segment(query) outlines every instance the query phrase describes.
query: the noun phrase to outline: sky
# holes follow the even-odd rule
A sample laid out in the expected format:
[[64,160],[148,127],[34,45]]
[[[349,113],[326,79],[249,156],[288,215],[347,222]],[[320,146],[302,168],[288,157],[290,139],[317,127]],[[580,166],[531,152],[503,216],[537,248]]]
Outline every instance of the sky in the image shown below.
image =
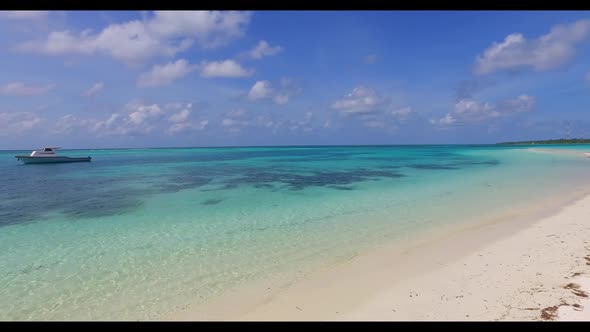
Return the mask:
[[521,140],[590,136],[590,12],[578,11],[240,11],[70,11],[0,11],[0,149],[31,149],[47,146],[78,148],[289,145],[412,144],[474,144]]

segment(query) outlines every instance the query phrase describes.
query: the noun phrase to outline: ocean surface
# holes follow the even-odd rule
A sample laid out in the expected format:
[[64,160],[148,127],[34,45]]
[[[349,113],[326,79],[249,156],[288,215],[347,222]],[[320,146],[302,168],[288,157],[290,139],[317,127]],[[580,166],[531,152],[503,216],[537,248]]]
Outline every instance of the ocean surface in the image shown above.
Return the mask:
[[0,151],[0,320],[130,320],[163,319],[171,314],[206,304],[228,291],[262,280],[289,281],[320,268],[346,260],[379,244],[394,241],[404,241],[425,229],[457,223],[475,222],[488,213],[527,204],[551,195],[560,195],[590,184],[590,159],[583,156],[590,146],[434,146],[283,147],[60,150],[61,155],[94,157],[90,163],[23,165],[15,160],[14,155],[31,151]]

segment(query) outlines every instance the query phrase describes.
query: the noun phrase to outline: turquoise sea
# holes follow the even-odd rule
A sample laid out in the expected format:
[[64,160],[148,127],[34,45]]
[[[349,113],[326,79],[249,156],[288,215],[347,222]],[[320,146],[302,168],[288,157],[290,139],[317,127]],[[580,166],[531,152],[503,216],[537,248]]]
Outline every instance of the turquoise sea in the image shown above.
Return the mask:
[[261,280],[293,280],[303,274],[342,261],[382,243],[404,240],[425,229],[457,223],[475,222],[488,213],[527,204],[546,197],[574,191],[590,184],[590,159],[583,156],[590,146],[556,146],[433,145],[427,146],[264,147],[77,150],[60,150],[61,155],[94,157],[90,163],[22,165],[13,156],[31,151],[0,151],[0,320],[125,320],[162,319],[178,311],[208,303],[228,291]]

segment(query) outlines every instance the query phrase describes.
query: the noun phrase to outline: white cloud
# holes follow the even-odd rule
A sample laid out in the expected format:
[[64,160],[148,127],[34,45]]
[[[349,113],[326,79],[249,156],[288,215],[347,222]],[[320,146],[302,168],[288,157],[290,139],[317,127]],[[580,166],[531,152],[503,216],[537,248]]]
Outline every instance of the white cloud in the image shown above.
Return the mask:
[[86,55],[93,54],[97,48],[93,39],[88,36],[91,30],[85,30],[78,36],[73,35],[70,31],[67,30],[63,31],[54,31],[49,34],[46,41],[42,42],[26,42],[17,46],[17,50],[34,53],[41,53],[49,55],[56,55],[72,53],[84,54]]
[[100,121],[96,121],[91,128],[92,131],[97,133],[99,136],[110,135],[125,135],[131,130],[122,123],[125,117],[118,113],[112,113],[108,119]]
[[36,11],[30,10],[32,11],[0,11],[0,18],[16,19],[29,20],[33,20],[45,18],[49,13],[48,11]]
[[138,87],[153,87],[171,84],[174,81],[185,76],[192,71],[196,69],[196,66],[190,64],[184,59],[180,59],[175,62],[171,62],[164,65],[154,65],[151,71],[141,74],[137,82]]
[[105,120],[95,122],[92,130],[99,135],[143,135],[151,132],[159,125],[160,119],[165,115],[165,110],[157,104],[147,105],[133,102],[126,105],[124,112],[111,114],[109,118]]
[[372,128],[385,128],[386,124],[382,121],[376,120],[369,120],[362,123],[367,127]]
[[40,53],[50,55],[78,54],[89,55],[100,53],[109,55],[116,59],[132,64],[157,56],[164,56],[171,57],[193,45],[195,41],[204,48],[212,48],[225,45],[232,40],[243,35],[251,17],[251,13],[230,11],[226,12],[212,11],[155,11],[152,16],[147,18],[109,25],[97,34],[88,29],[76,34],[67,30],[51,32],[45,40],[38,40],[26,42],[17,46],[17,50],[25,52]]
[[208,78],[219,77],[247,77],[252,75],[254,71],[250,69],[243,68],[240,64],[233,60],[224,60],[222,61],[202,61],[199,67],[202,77]]
[[433,118],[428,121],[433,125],[437,125],[443,127],[449,126],[456,122],[456,120],[452,115],[451,113],[447,113],[445,116],[439,119],[437,119]]
[[243,125],[247,124],[247,121],[241,121],[229,118],[224,118],[221,123],[223,127],[224,126],[229,127],[239,125]]
[[237,119],[229,117],[230,118],[224,118],[221,122],[221,126],[225,127],[230,133],[235,134],[239,133],[242,129],[252,125],[252,121],[248,119]]
[[230,133],[236,134],[240,132],[243,128],[250,127],[263,127],[266,119],[263,117],[254,118],[250,113],[243,109],[237,109],[226,113],[221,121],[221,126],[226,128]]
[[460,114],[480,114],[494,110],[496,107],[488,103],[483,104],[477,101],[469,99],[462,99],[455,104],[455,113]]
[[289,95],[285,94],[277,94],[273,99],[274,102],[279,105],[284,105],[288,103],[289,101]]
[[367,64],[375,64],[378,60],[378,59],[377,55],[373,54],[369,54],[371,55],[367,55],[364,59],[364,63]]
[[243,109],[237,109],[229,112],[225,113],[219,123],[228,132],[232,134],[237,134],[247,128],[259,130],[269,131],[276,134],[280,130],[284,130],[306,132],[311,132],[313,128],[312,124],[314,120],[313,113],[311,112],[305,112],[299,117],[285,119],[286,114],[272,114],[272,116],[262,114],[259,112],[249,112]]
[[208,127],[209,121],[207,120],[202,120],[200,121],[195,123],[191,122],[179,123],[175,123],[170,126],[168,130],[168,133],[172,135],[190,130],[202,130]]
[[252,59],[260,59],[264,57],[275,55],[281,52],[284,49],[280,46],[270,46],[265,40],[261,40],[257,45],[257,46],[248,52],[248,56]]
[[91,87],[82,93],[82,96],[89,97],[94,95],[101,91],[104,87],[104,82],[97,82]]
[[95,124],[97,120],[89,119],[81,119],[76,116],[72,114],[69,114],[62,117],[56,122],[52,131],[55,133],[64,134],[71,133],[72,131],[81,129],[84,130],[92,128]]
[[399,123],[405,122],[416,114],[412,107],[408,106],[401,107],[392,105],[391,98],[380,94],[376,89],[362,85],[356,87],[349,93],[332,103],[330,106],[335,112],[338,118],[327,122],[326,126],[334,128],[337,127],[357,126],[360,124],[374,130],[381,129],[387,132],[392,133]]
[[3,95],[24,96],[28,96],[44,94],[48,92],[54,88],[56,84],[47,84],[43,85],[29,84],[21,82],[12,82],[0,86],[0,94]]
[[313,120],[313,113],[311,112],[305,112],[302,119],[298,120],[293,120],[287,121],[284,123],[289,129],[293,131],[296,130],[300,130],[304,132],[309,132],[313,130],[313,128],[311,124]]
[[246,110],[242,109],[235,109],[237,110],[230,111],[227,115],[233,118],[242,117],[246,115],[247,114]]
[[271,96],[273,92],[273,90],[270,82],[268,81],[257,81],[252,87],[249,92],[248,95],[248,99],[251,100],[258,100],[267,98]]
[[131,113],[129,115],[130,122],[136,125],[142,124],[147,119],[157,117],[163,114],[163,110],[156,104],[151,105],[140,105]]
[[153,20],[148,20],[147,24],[151,31],[158,36],[175,38],[185,36],[194,37],[204,48],[213,48],[225,45],[232,40],[236,38],[244,35],[244,30],[249,23],[252,15],[250,12],[224,11],[155,11]]
[[505,114],[510,114],[515,113],[526,112],[531,111],[534,107],[536,103],[536,99],[531,96],[523,94],[513,99],[509,99],[504,101],[499,104],[499,111]]
[[413,114],[414,112],[413,108],[409,106],[407,106],[402,108],[401,108],[391,111],[391,115],[392,115],[396,117],[401,120],[406,120],[409,116]]
[[177,53],[191,46],[190,39],[185,39],[179,42],[161,40],[148,33],[144,24],[139,21],[133,21],[123,24],[114,24],[107,27],[99,35],[93,35],[91,30],[86,30],[77,35],[67,30],[51,32],[45,41],[31,41],[23,43],[17,46],[17,50],[25,52],[38,53],[49,55],[59,55],[72,54],[93,55],[97,53],[103,53],[130,64],[134,64],[156,56],[173,56]]
[[178,110],[186,108],[192,108],[192,103],[188,103],[186,104],[179,102],[171,102],[173,103],[169,103],[164,106],[165,109],[174,110]]
[[345,114],[355,114],[370,113],[380,111],[383,107],[389,103],[389,100],[380,96],[377,91],[371,88],[363,86],[357,86],[349,93],[342,98],[334,102],[331,106],[334,109]]
[[439,119],[430,119],[431,124],[446,126],[455,124],[476,123],[496,118],[507,117],[519,113],[527,112],[533,110],[536,102],[535,98],[531,96],[523,94],[515,98],[501,101],[497,104],[484,103],[471,99],[463,99],[458,101],[454,106],[454,111]]
[[193,114],[192,109],[192,103],[172,103],[162,106],[157,104],[145,105],[141,103],[133,102],[127,104],[123,112],[111,114],[106,120],[97,121],[93,120],[83,124],[99,135],[129,136],[149,134],[155,132],[165,133],[171,135],[192,130],[201,130],[207,128],[209,120],[195,120],[190,118]]
[[284,105],[289,102],[291,97],[301,91],[299,88],[295,87],[291,79],[287,78],[282,78],[277,88],[275,88],[271,82],[266,80],[256,81],[247,94],[247,98],[252,101],[259,101],[269,99],[278,105]]
[[177,113],[176,113],[169,117],[169,121],[175,123],[183,122],[187,120],[191,112],[191,110],[187,108],[188,109],[183,109]]
[[499,43],[494,43],[481,54],[476,57],[474,72],[477,74],[485,74],[500,70],[528,67],[538,71],[552,69],[561,65],[572,59],[576,52],[576,45],[586,39],[590,30],[590,20],[581,20],[568,25],[558,25],[553,27],[549,33],[533,40],[527,40],[521,33],[514,33],[507,36],[503,42]]
[[28,112],[14,112],[12,113],[0,113],[0,136],[5,136],[20,135],[27,131],[32,129],[40,124],[41,118],[37,114]]

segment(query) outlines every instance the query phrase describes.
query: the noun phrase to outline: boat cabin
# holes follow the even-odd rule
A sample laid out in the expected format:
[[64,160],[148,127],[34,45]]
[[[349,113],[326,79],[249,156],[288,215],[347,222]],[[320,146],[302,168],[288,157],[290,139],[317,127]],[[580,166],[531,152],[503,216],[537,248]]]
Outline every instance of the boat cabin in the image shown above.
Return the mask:
[[56,154],[56,152],[55,151],[61,147],[45,147],[44,149],[38,150],[33,151],[30,156],[32,157],[37,156],[55,156]]

